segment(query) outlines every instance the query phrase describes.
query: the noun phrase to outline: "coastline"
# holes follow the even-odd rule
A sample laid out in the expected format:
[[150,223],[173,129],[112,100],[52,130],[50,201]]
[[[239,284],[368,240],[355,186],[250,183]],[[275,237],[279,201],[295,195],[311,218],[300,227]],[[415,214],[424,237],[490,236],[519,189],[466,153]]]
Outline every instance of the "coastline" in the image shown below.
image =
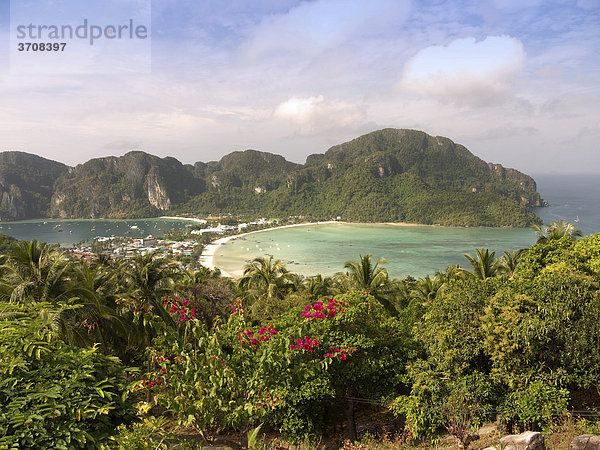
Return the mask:
[[198,223],[203,223],[203,219],[193,218],[184,217],[176,216],[161,216],[158,218],[162,219],[175,220],[179,220],[190,221]]
[[325,221],[323,222],[311,222],[285,225],[257,230],[224,237],[215,240],[205,246],[199,258],[199,262],[204,266],[212,270],[219,269],[222,276],[230,278],[235,278],[233,275],[217,267],[214,262],[214,257],[219,247],[223,244],[241,237],[252,234],[280,229],[295,227],[312,225],[331,224],[339,223],[344,224],[349,222],[337,221]]
[[[356,222],[350,222],[330,220],[331,221],[301,223],[285,225],[257,230],[245,233],[241,233],[216,239],[205,246],[199,258],[199,262],[204,266],[212,270],[219,269],[222,276],[230,278],[236,278],[235,276],[217,267],[214,260],[215,255],[220,246],[232,240],[251,234],[287,228],[303,226],[327,224],[351,224]],[[387,225],[407,227],[444,227],[440,225],[424,224],[400,222],[379,222],[372,225]],[[177,217],[169,217],[172,219],[177,219]],[[187,219],[190,220],[198,220],[196,219]]]

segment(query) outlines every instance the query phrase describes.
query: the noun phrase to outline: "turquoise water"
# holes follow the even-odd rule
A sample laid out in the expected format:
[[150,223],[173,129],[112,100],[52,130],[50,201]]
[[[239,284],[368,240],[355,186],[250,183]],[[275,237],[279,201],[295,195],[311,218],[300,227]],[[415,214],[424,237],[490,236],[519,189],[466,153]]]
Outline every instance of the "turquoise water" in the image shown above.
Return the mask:
[[51,220],[34,220],[14,222],[0,222],[0,232],[22,240],[29,240],[36,239],[40,241],[59,245],[63,247],[71,247],[82,241],[90,241],[97,237],[123,236],[132,238],[145,237],[149,235],[160,237],[164,230],[177,229],[184,229],[190,222],[179,220],[160,219],[100,220],[91,219],[79,220]]
[[284,261],[288,270],[306,275],[321,274],[330,275],[344,270],[343,265],[347,260],[358,260],[360,255],[371,254],[375,260],[383,256],[388,262],[386,266],[391,276],[399,279],[409,275],[420,277],[444,269],[449,264],[459,264],[466,267],[464,253],[474,253],[476,247],[485,247],[502,254],[504,250],[511,250],[529,246],[536,241],[535,233],[529,229],[442,228],[438,227],[359,224],[348,224],[338,223],[301,226],[251,234],[228,242],[219,247],[215,256],[215,264],[233,276],[240,276],[243,265],[258,256],[271,256]]
[[[401,278],[409,275],[420,277],[442,270],[449,264],[459,264],[463,267],[469,266],[464,253],[474,254],[477,247],[484,247],[494,251],[501,256],[505,250],[509,251],[530,246],[536,239],[536,235],[531,229],[497,229],[418,227],[401,227],[392,225],[334,224],[283,229],[248,235],[245,241],[235,240],[219,247],[215,256],[216,265],[234,276],[239,276],[244,265],[257,256],[270,256],[283,260],[290,271],[307,275],[320,274],[330,275],[343,270],[344,263],[349,260],[357,261],[361,254],[372,254],[374,258],[384,257],[388,262],[386,266],[391,276]],[[586,235],[600,232],[600,175],[534,175],[540,193],[551,205],[546,208],[536,208],[535,212],[548,224],[553,221],[564,219],[572,223],[579,218],[575,225]]]
[[[374,258],[385,257],[388,262],[386,267],[393,277],[412,275],[418,277],[444,269],[449,264],[468,265],[463,253],[473,254],[479,246],[496,251],[498,257],[505,251],[529,246],[536,240],[535,233],[528,229],[497,229],[418,227],[403,227],[391,225],[347,224],[321,225],[315,226],[297,227],[252,234],[221,246],[215,257],[216,265],[234,275],[239,275],[243,266],[257,256],[270,255],[283,260],[290,271],[309,275],[319,273],[329,275],[343,270],[344,263],[349,260],[357,260],[361,254],[372,254]],[[97,237],[119,236],[138,237],[150,235],[160,236],[163,230],[184,229],[190,223],[182,220],[156,219],[121,220],[36,220],[6,223],[0,223],[0,232],[25,240],[35,239],[67,247]],[[586,234],[600,233],[600,175],[535,175],[539,191],[550,204],[549,208],[537,208],[535,212],[547,223],[562,219],[572,222],[579,218],[576,226]]]

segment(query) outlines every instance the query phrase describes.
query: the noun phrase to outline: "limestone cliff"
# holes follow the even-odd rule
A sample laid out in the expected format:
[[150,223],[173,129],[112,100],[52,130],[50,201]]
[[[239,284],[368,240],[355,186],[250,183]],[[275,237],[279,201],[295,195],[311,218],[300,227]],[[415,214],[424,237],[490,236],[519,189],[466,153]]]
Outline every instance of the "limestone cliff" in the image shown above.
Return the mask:
[[50,200],[56,180],[69,170],[66,165],[33,155],[21,152],[1,152],[0,157],[0,220],[18,220],[48,216],[50,208]]
[[155,216],[171,208],[173,202],[180,203],[201,192],[201,184],[196,180],[191,172],[178,161],[173,158],[161,158],[141,152],[131,152],[121,157],[109,157],[94,159],[75,167],[67,174],[58,180],[51,204],[51,215],[61,217],[85,218],[108,217]]
[[[0,217],[6,220],[30,217],[97,218],[152,217],[170,211],[176,213],[299,216],[322,218],[341,216],[345,220],[387,222],[400,221],[433,224],[472,226],[528,226],[541,221],[529,207],[544,205],[533,179],[519,171],[483,161],[463,146],[445,137],[431,136],[419,130],[383,129],[332,147],[323,154],[310,155],[304,164],[292,163],[279,155],[254,150],[236,151],[216,161],[186,165],[171,157],[161,158],[137,151],[118,157],[97,158],[71,168],[30,155],[7,152],[0,156]],[[53,167],[49,175],[45,165]]]

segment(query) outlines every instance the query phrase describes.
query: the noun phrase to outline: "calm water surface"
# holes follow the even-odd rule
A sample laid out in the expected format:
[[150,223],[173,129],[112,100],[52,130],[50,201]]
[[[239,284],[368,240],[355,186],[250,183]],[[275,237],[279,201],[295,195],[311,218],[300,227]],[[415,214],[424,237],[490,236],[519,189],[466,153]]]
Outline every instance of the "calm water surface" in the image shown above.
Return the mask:
[[[497,229],[418,227],[403,227],[392,225],[332,224],[290,228],[252,234],[220,246],[215,257],[216,265],[234,275],[239,275],[244,265],[255,257],[263,255],[282,259],[291,271],[309,275],[319,273],[329,275],[343,270],[344,263],[349,260],[358,260],[360,254],[372,254],[374,258],[385,257],[388,262],[386,267],[393,277],[415,276],[420,277],[443,269],[450,264],[468,265],[463,253],[474,253],[476,248],[483,247],[496,251],[499,257],[504,251],[527,247],[536,241],[535,233],[528,229]],[[184,229],[190,222],[165,219],[138,219],[134,220],[37,220],[6,223],[0,223],[0,232],[25,240],[33,239],[68,246],[100,236],[116,236],[139,237],[151,234],[160,237],[163,230]],[[540,193],[551,205],[547,208],[537,208],[535,212],[547,223],[563,218],[576,224],[585,234],[600,233],[600,175],[534,175]]]
[[[386,267],[391,276],[400,278],[409,275],[420,277],[442,270],[449,264],[459,264],[463,267],[469,267],[464,253],[474,254],[477,247],[485,247],[496,252],[499,257],[506,251],[527,247],[535,242],[537,236],[531,229],[491,229],[469,228],[405,227],[390,225],[345,224],[320,225],[284,229],[248,235],[242,240],[235,240],[219,247],[215,256],[216,265],[234,276],[239,276],[244,265],[257,256],[273,256],[284,261],[290,271],[307,275],[320,274],[330,275],[343,270],[344,263],[349,260],[357,260],[361,254],[371,254],[375,258],[384,257],[388,262]],[[536,208],[535,212],[547,223],[562,219],[572,222],[579,220],[575,225],[586,235],[600,232],[600,175],[534,175],[540,193],[551,205],[546,208]]]
[[177,229],[183,229],[191,222],[180,220],[158,219],[102,220],[89,219],[81,220],[49,220],[34,220],[14,222],[0,222],[0,232],[24,240],[36,239],[48,243],[56,243],[64,247],[70,247],[82,241],[90,241],[97,237],[108,237],[112,236],[137,238],[152,235],[159,238],[164,230]]

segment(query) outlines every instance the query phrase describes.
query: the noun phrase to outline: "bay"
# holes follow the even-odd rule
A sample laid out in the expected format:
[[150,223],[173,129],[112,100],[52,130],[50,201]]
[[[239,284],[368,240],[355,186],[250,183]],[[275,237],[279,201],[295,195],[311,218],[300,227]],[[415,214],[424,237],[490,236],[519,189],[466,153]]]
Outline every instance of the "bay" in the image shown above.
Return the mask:
[[98,237],[127,237],[136,238],[149,236],[160,237],[163,231],[174,229],[181,230],[191,223],[187,221],[156,218],[150,219],[90,219],[68,220],[32,220],[13,222],[0,222],[0,232],[22,240],[30,240],[34,239],[52,244],[58,244],[63,247],[71,247],[82,241],[90,241]]
[[[386,267],[392,277],[401,278],[411,275],[417,277],[431,275],[451,264],[459,264],[463,267],[470,267],[464,253],[474,254],[476,248],[483,247],[496,252],[496,256],[501,256],[503,252],[527,247],[536,242],[537,235],[529,229],[449,228],[387,225],[383,224],[322,224],[322,225],[288,228],[246,235],[243,240],[234,240],[222,245],[217,249],[214,259],[215,265],[233,276],[240,276],[244,266],[255,257],[272,255],[276,259],[282,259],[290,271],[306,275],[322,274],[327,276],[343,270],[345,261],[357,261],[361,255],[371,254],[375,260],[383,256],[387,261]],[[563,219],[575,224],[585,235],[600,233],[600,174],[573,175],[539,174],[534,176],[542,197],[550,203],[546,208],[535,208],[535,212],[543,219],[545,224]]]
[[235,277],[240,277],[244,264],[259,256],[272,256],[283,261],[291,272],[307,275],[321,274],[330,275],[344,270],[344,263],[349,260],[357,261],[361,255],[371,254],[375,260],[383,256],[388,262],[386,268],[393,278],[403,278],[409,275],[420,277],[442,270],[449,264],[459,264],[465,268],[464,253],[473,253],[476,247],[486,247],[500,255],[505,250],[512,250],[529,246],[536,241],[536,234],[530,229],[451,228],[424,226],[405,226],[390,224],[355,224],[337,223],[300,226],[249,234],[221,245],[217,250],[214,260],[216,266]]
[[[536,241],[536,234],[528,229],[453,228],[363,224],[314,225],[268,231],[244,236],[244,240],[237,239],[219,247],[215,256],[215,264],[232,275],[239,276],[245,264],[257,256],[273,256],[284,261],[290,271],[307,275],[319,273],[330,275],[343,270],[344,263],[349,260],[357,261],[361,254],[371,254],[374,258],[385,257],[388,262],[386,266],[391,276],[399,278],[409,275],[420,277],[444,269],[449,264],[468,265],[463,253],[474,254],[476,248],[483,247],[497,252],[498,257],[505,251],[529,246]],[[73,220],[35,220],[0,223],[0,232],[25,240],[35,239],[68,247],[82,241],[90,241],[97,237],[122,236],[129,237],[160,236],[164,230],[184,229],[190,222],[158,218],[117,220],[95,219]],[[562,219],[574,223],[586,235],[600,232],[600,175],[594,174],[578,175],[534,174],[540,194],[551,204],[546,208],[536,208],[535,212],[547,223]]]

